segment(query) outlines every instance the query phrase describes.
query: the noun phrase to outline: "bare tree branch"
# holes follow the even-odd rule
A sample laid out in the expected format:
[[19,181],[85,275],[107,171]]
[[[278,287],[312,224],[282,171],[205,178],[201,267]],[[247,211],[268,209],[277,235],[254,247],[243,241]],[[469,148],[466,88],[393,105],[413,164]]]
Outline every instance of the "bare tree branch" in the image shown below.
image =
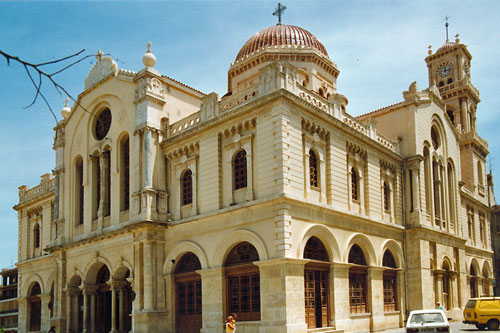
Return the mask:
[[[64,71],[88,58],[96,56],[96,55],[79,56],[86,50],[82,49],[74,54],[51,61],[39,63],[37,64],[28,62],[19,58],[19,57],[8,54],[1,50],[0,51],[0,55],[5,58],[8,66],[13,61],[20,63],[24,68],[30,80],[36,91],[32,102],[24,108],[26,109],[34,105],[39,97],[42,98],[57,123],[57,118],[41,88],[42,88],[43,79],[49,80],[52,85],[61,97],[63,93],[86,112],[90,112],[83,107],[69,92],[54,79],[54,76]],[[43,66],[57,64],[65,61],[73,58],[73,62],[53,72],[44,71],[41,67]],[[38,76],[38,82],[35,81],[30,70],[34,70]]]

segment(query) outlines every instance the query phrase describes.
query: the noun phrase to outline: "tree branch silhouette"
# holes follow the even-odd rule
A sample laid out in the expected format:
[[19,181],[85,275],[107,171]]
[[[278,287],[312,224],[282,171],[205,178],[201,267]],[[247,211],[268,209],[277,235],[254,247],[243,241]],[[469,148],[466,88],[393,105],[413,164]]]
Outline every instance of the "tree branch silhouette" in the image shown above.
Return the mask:
[[[35,90],[35,94],[31,103],[23,108],[26,109],[34,105],[39,97],[43,100],[57,123],[57,118],[51,106],[42,90],[42,85],[44,80],[48,80],[59,94],[61,96],[64,94],[85,111],[88,112],[65,88],[56,81],[55,76],[88,58],[97,56],[95,55],[89,55],[81,56],[85,49],[83,49],[73,54],[51,61],[39,63],[33,63],[29,62],[0,50],[0,55],[5,58],[8,66],[10,66],[11,61],[16,62],[22,65]],[[51,72],[44,69],[43,66],[58,64],[66,61],[71,59],[71,62],[63,67]]]

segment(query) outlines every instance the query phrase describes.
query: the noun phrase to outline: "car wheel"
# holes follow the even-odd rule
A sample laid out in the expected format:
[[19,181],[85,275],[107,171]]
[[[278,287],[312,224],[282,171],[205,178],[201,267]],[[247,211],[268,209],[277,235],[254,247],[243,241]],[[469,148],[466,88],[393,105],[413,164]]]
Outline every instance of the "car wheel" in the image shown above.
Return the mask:
[[488,320],[487,326],[489,330],[498,330],[499,326],[500,326],[500,322],[497,320],[490,320],[489,322]]
[[484,330],[486,327],[486,325],[484,324],[475,324],[476,328],[479,330]]

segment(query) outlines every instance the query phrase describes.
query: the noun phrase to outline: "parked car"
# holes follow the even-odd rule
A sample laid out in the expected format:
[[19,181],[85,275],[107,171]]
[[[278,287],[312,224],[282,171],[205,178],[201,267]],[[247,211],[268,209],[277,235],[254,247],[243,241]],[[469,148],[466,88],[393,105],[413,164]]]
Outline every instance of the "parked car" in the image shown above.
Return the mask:
[[500,297],[484,297],[480,298],[473,298],[469,300],[466,304],[463,312],[464,318],[463,323],[475,325],[478,329],[482,330],[486,328],[486,327],[490,330],[498,330],[500,326]]
[[437,309],[431,309],[427,310],[423,310],[411,311],[408,318],[406,326],[406,333],[421,333],[446,332],[450,332],[450,326],[446,315],[443,310]]

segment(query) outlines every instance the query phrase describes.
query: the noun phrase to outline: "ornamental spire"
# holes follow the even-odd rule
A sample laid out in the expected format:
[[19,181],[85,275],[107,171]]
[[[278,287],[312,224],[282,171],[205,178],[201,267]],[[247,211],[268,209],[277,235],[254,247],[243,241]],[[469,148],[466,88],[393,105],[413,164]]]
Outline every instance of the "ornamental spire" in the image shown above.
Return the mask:
[[283,12],[285,11],[287,7],[286,6],[282,6],[281,3],[278,3],[278,5],[277,9],[273,12],[273,16],[278,16],[278,21],[277,25],[282,25],[281,17]]
[[448,33],[448,25],[449,27],[448,19],[452,18],[446,15],[444,21],[445,20],[446,37],[446,42],[450,41],[449,40]]

